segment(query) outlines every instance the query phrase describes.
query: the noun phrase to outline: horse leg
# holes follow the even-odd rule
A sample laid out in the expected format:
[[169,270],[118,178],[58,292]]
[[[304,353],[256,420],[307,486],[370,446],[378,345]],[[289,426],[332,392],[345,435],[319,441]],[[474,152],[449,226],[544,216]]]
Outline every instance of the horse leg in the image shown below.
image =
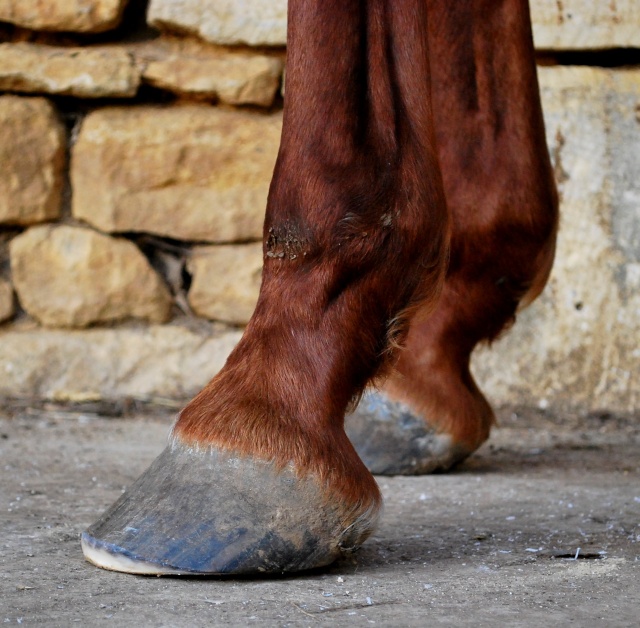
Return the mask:
[[429,93],[426,6],[422,0],[332,0],[289,0],[287,89],[281,145],[269,195],[264,236],[264,270],[259,302],[244,335],[219,375],[183,410],[173,430],[171,444],[132,487],[81,538],[86,558],[100,567],[135,573],[172,574],[233,574],[294,571],[325,565],[361,544],[374,527],[381,500],[377,485],[346,437],[343,427],[345,408],[384,365],[394,344],[406,334],[403,313],[418,303],[435,303],[444,279],[449,224],[437,159]]
[[433,115],[446,199],[452,219],[450,262],[442,297],[433,313],[424,308],[413,318],[405,347],[394,372],[379,390],[367,393],[357,411],[347,419],[347,432],[369,470],[382,474],[416,474],[445,469],[463,460],[487,439],[494,417],[491,407],[475,383],[469,368],[470,354],[480,341],[492,341],[514,321],[517,308],[532,301],[541,291],[552,267],[557,223],[557,196],[547,149],[537,81],[529,12],[526,0],[462,0],[458,2],[427,0],[429,15],[429,37]]

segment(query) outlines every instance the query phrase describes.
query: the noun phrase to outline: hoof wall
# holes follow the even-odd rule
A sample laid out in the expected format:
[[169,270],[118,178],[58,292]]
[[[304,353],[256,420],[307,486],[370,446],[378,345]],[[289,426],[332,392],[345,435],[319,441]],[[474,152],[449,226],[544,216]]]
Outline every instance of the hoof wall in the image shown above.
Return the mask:
[[360,457],[372,473],[380,475],[416,475],[446,470],[467,458],[473,451],[455,443],[450,435],[436,432],[423,418],[414,414],[410,408],[404,404],[388,400],[381,392],[369,391],[363,397],[355,411],[346,417],[345,430]]
[[375,513],[356,515],[354,509],[328,506],[326,496],[314,479],[298,477],[291,468],[277,469],[272,463],[235,457],[215,449],[194,449],[175,443],[163,451],[150,467],[110,509],[82,535],[81,542],[86,560],[102,568],[136,574],[159,575],[237,575],[294,572],[328,565],[344,554],[356,549],[370,533],[375,522]]

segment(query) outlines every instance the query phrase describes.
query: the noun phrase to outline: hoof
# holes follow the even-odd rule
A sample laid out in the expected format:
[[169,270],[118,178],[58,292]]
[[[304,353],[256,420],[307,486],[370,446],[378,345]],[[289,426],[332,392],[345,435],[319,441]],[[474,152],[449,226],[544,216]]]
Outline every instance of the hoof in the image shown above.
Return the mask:
[[354,412],[346,417],[345,430],[359,456],[373,474],[384,475],[416,475],[446,470],[461,462],[475,451],[454,442],[451,436],[431,428],[426,420],[413,412],[407,405],[387,399],[383,393],[376,391],[367,391]]
[[334,507],[329,504],[326,493],[314,478],[300,478],[290,466],[280,470],[272,463],[244,457],[240,458],[213,448],[196,449],[175,443],[165,449],[144,474],[82,535],[81,542],[86,560],[102,568],[136,574],[171,575],[232,575],[294,572],[328,565],[340,557],[357,549],[373,529],[376,513],[359,513],[340,504]]

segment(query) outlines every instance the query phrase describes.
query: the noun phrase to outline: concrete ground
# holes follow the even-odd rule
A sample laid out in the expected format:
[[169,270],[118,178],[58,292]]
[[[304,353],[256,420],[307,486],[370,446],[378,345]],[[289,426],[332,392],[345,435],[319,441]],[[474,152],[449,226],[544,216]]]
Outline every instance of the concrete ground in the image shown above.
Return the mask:
[[562,421],[540,412],[505,410],[490,442],[454,473],[436,476],[379,478],[387,507],[379,529],[354,558],[323,571],[284,578],[229,580],[138,577],[99,570],[83,561],[78,534],[100,514],[161,450],[172,418],[108,418],[99,413],[67,408],[32,409],[22,406],[0,415],[0,622],[10,625],[81,626],[107,625],[120,626],[369,626],[490,626],[635,626],[640,625],[640,421],[607,416],[582,419],[563,416]]

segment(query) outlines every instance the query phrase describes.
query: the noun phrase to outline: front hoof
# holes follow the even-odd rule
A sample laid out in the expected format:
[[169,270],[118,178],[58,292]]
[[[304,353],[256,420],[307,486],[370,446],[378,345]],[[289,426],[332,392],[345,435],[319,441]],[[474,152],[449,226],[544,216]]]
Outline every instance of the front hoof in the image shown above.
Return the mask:
[[106,569],[137,574],[172,575],[228,575],[294,572],[328,565],[344,554],[353,551],[365,540],[375,525],[376,513],[331,504],[326,492],[316,479],[299,477],[290,466],[280,469],[270,462],[235,456],[215,448],[192,448],[178,442],[166,448],[143,475],[81,537],[82,548],[87,561]]
[[355,411],[346,417],[345,430],[354,447],[364,463],[373,474],[384,475],[416,475],[446,470],[466,459],[474,450],[455,442],[450,434],[436,432],[424,418],[415,414],[407,405],[387,399],[383,393],[376,391],[367,391]]

